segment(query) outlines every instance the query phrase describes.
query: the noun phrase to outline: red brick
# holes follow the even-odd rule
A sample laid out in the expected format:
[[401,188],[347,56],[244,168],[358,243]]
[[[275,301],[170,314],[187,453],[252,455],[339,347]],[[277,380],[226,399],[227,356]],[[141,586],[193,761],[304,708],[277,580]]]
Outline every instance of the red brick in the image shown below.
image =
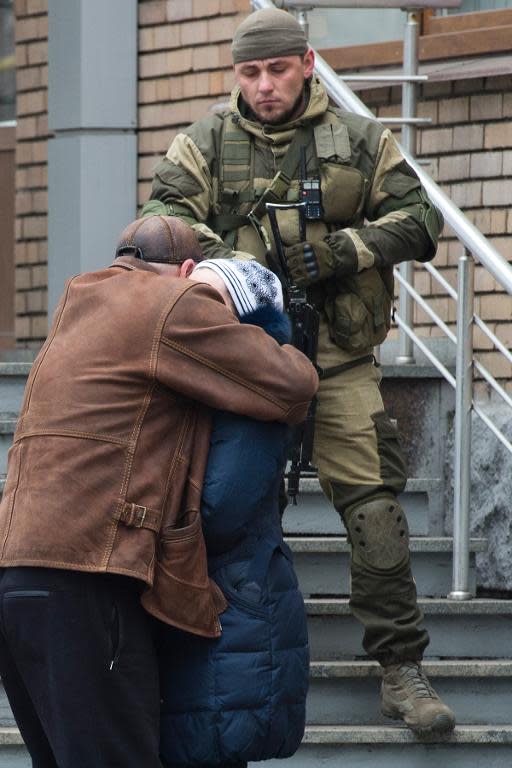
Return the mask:
[[41,36],[39,32],[39,19],[36,17],[25,17],[27,18],[17,19],[15,26],[15,42],[26,42],[40,39]]
[[47,214],[48,210],[48,194],[47,190],[40,190],[34,192],[32,196],[32,201],[33,207],[32,209],[34,213]]
[[39,114],[47,110],[47,94],[46,90],[39,90],[35,91],[29,91],[25,93],[19,93],[17,97],[17,113],[18,117],[25,115]]
[[[504,356],[498,352],[494,351],[492,352],[483,352],[479,357],[480,361],[496,379],[510,379],[510,364]],[[510,297],[508,297],[508,298],[510,302]]]
[[233,64],[232,59],[231,42],[223,44],[219,44],[219,62],[221,67],[227,67],[232,68]]
[[471,121],[476,121],[498,119],[502,117],[503,113],[503,96],[500,92],[496,94],[478,94],[471,97],[470,102],[470,117]]
[[473,124],[475,125],[459,126],[455,126],[453,130],[453,149],[457,151],[475,149],[482,149],[483,145],[484,127],[480,124]]
[[224,72],[220,71],[212,72],[205,75],[208,80],[208,86],[206,91],[213,95],[222,94],[226,93]]
[[[508,211],[504,209],[502,210],[496,209],[491,210],[491,222],[490,231],[493,235],[496,234],[505,234],[507,231],[507,215]],[[507,202],[507,206],[509,205]]]
[[464,155],[452,155],[439,158],[438,178],[441,181],[467,179],[470,175],[470,156],[466,154]]
[[23,44],[17,44],[15,50],[15,61],[17,69],[23,67],[27,66],[28,62],[28,49],[27,45]]
[[506,176],[512,176],[512,150],[508,150],[503,153],[503,174]]
[[32,195],[30,191],[22,190],[18,190],[16,193],[15,204],[15,208],[17,216],[30,213],[32,210]]
[[158,105],[142,106],[139,110],[139,125],[141,129],[180,124],[186,124],[192,121],[190,117],[191,112],[190,101],[182,101],[167,105],[168,104]]
[[42,216],[29,216],[23,219],[22,230],[24,239],[31,239],[46,238],[48,229],[47,226],[47,215]]
[[22,69],[18,69],[16,72],[16,86],[18,94],[24,91],[28,91],[37,89],[41,87],[43,83],[42,79],[43,73],[43,68],[40,64],[39,66],[30,67]]
[[223,72],[223,91],[226,93],[230,93],[233,88],[234,88],[235,84],[235,80],[233,68],[228,70]]
[[[432,120],[432,124],[435,125],[439,122],[438,112],[439,114],[439,105],[437,101],[433,100],[431,101],[423,101],[418,103],[417,108],[417,113],[418,117],[430,118]],[[366,98],[365,99],[365,103],[367,103]]]
[[29,316],[17,316],[15,319],[15,331],[17,339],[22,339],[30,338],[31,333],[30,318]]
[[48,62],[48,47],[47,42],[32,42],[27,45],[27,61],[29,65],[42,64]]
[[492,206],[509,205],[512,198],[512,179],[510,180],[498,179],[500,180],[484,181],[483,184],[483,202],[484,206]]
[[[167,17],[166,14],[166,2],[163,0],[153,0],[150,2],[138,2],[138,18],[140,26],[157,24],[165,22]],[[180,2],[180,0],[175,1]]]
[[[168,21],[179,21],[196,17],[203,14],[193,12],[192,0],[167,0],[166,7],[166,17]],[[207,0],[202,0],[202,4],[206,4]]]
[[28,244],[24,241],[20,241],[15,243],[15,263],[17,266],[24,265],[28,265]]
[[31,317],[31,337],[43,340],[46,336],[48,332],[48,320],[46,314],[41,315],[36,315]]
[[26,295],[26,302],[27,312],[40,312],[46,312],[47,308],[47,291],[40,289],[41,290],[31,291]]
[[200,17],[211,16],[219,14],[221,6],[220,0],[193,0],[192,4],[193,12],[193,16],[197,18]]
[[238,27],[239,21],[238,17],[232,16],[222,17],[212,19],[208,21],[208,39],[210,42],[215,41],[223,41],[227,40],[231,43],[235,29]]
[[163,130],[144,131],[140,130],[138,134],[138,150],[140,154],[152,154],[157,153],[163,155],[165,155],[172,140],[175,136],[177,132],[176,129],[171,128],[167,128]]
[[37,136],[37,117],[21,117],[17,122],[16,132],[17,140],[29,139],[33,138]]
[[220,5],[221,13],[239,12],[247,15],[251,10],[251,5],[250,0],[221,0]]
[[462,208],[469,207],[474,207],[482,205],[482,181],[472,181],[459,184],[453,184],[451,187],[451,197],[453,202],[458,206]]
[[161,79],[156,81],[156,91],[157,101],[161,102],[165,101],[169,102],[184,98],[184,76],[179,76],[177,77]]
[[42,138],[48,136],[48,117],[47,113],[43,113],[37,117],[37,136]]
[[216,102],[210,98],[207,99],[203,98],[201,99],[194,99],[190,104],[190,122],[193,122],[199,120],[208,115],[212,107]]
[[503,154],[500,152],[483,152],[481,153],[473,153],[471,156],[471,170],[470,174],[472,178],[479,177],[491,177],[498,176],[502,173],[503,161]]
[[434,129],[425,129],[421,134],[420,154],[434,154],[446,152],[450,152],[452,150],[453,142],[453,128],[438,128]]
[[157,81],[153,80],[141,80],[138,84],[138,103],[143,104],[155,102],[157,99],[157,94],[156,85]]
[[24,292],[20,292],[18,291],[15,295],[15,313],[18,315],[25,314],[26,312],[27,299],[28,293]]
[[208,70],[215,69],[221,66],[220,61],[220,46],[216,45],[211,45],[207,46],[203,46],[192,49],[192,67],[195,71],[202,70]]
[[25,290],[31,288],[31,273],[30,268],[24,267],[16,267],[15,272],[15,284],[16,290]]
[[469,117],[469,97],[463,97],[453,98],[445,99],[439,101],[439,121],[441,124],[460,123],[466,123]]
[[512,117],[512,93],[508,92],[503,94],[503,116],[510,118]]
[[503,122],[486,124],[485,129],[485,136],[484,145],[486,149],[490,149],[502,147],[512,147],[512,121],[507,120]]
[[150,198],[151,192],[151,182],[144,182],[139,181],[138,189],[137,202],[138,207],[142,207],[146,201]]
[[183,41],[182,36],[183,26],[176,24],[167,24],[154,28],[154,50],[166,50],[179,47],[186,44]]
[[46,288],[47,284],[48,270],[47,265],[39,265],[31,267],[32,273],[32,288]]
[[27,12],[29,15],[41,13],[48,13],[48,0],[27,0]]
[[212,41],[209,37],[209,30],[207,22],[204,19],[199,21],[189,22],[181,25],[181,41],[183,46],[193,46],[207,43]]

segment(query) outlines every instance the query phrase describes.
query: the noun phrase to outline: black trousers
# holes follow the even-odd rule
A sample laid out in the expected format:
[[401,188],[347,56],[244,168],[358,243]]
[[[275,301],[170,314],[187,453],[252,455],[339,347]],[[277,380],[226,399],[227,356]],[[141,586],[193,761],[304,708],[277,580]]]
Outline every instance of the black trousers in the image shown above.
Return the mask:
[[162,768],[158,753],[160,703],[157,660],[153,642],[150,619],[140,606],[138,582],[125,577],[26,567],[3,569],[0,573],[0,672],[10,704],[35,768]]

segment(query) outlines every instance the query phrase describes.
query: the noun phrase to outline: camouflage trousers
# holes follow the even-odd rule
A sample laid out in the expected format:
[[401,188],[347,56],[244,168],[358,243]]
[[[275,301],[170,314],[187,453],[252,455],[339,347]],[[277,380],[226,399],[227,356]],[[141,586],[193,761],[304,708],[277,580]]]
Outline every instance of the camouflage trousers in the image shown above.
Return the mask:
[[[321,381],[318,397],[315,433],[314,462],[318,469],[322,489],[342,517],[351,543],[351,587],[350,604],[352,612],[364,627],[363,647],[368,654],[385,666],[405,660],[419,660],[429,641],[427,632],[419,626],[424,618],[417,604],[416,588],[411,571],[405,516],[396,498],[406,485],[406,468],[397,429],[385,411],[380,391],[381,374],[378,367],[370,363],[364,363]],[[329,339],[326,326],[321,322],[319,345],[319,364],[326,367],[335,364],[340,353]],[[386,517],[389,512],[396,513],[392,525]],[[360,534],[362,524],[367,530]]]

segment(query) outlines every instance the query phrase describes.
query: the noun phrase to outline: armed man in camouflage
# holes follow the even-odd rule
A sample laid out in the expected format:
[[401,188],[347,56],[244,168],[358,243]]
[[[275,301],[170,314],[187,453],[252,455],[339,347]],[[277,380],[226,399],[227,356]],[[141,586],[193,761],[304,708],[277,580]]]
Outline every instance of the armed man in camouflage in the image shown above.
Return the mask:
[[[297,21],[284,10],[265,10],[252,13],[236,30],[232,48],[236,81],[229,112],[208,116],[177,135],[155,172],[151,197],[142,212],[178,216],[193,226],[207,258],[253,258],[274,268],[276,254],[264,203],[297,201],[313,190],[305,237],[301,242],[297,209],[278,213],[288,267],[297,284],[306,285],[309,299],[320,311],[318,363],[325,372],[318,395],[314,458],[324,492],[343,518],[352,546],[351,575],[351,611],[364,625],[364,649],[383,666],[382,706],[385,716],[404,720],[409,727],[420,732],[451,731],[455,716],[434,692],[420,665],[428,641],[411,571],[406,516],[396,497],[406,485],[406,471],[396,428],[385,412],[379,388],[381,375],[373,360],[373,347],[384,340],[389,329],[393,290],[393,265],[408,260],[428,261],[434,256],[442,220],[398,148],[391,133],[376,122],[329,106],[328,94],[313,73],[315,58]],[[312,248],[315,269],[310,269]]]

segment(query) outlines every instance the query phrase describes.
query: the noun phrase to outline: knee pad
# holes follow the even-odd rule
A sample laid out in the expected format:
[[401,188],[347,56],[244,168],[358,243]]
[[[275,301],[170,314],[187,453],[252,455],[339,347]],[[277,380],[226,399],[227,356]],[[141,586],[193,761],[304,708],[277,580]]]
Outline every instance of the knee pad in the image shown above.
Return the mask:
[[387,570],[397,566],[409,553],[409,534],[406,516],[401,506],[395,498],[390,496],[384,496],[357,503],[347,510],[345,514],[346,524],[352,546],[364,563],[376,568]]

